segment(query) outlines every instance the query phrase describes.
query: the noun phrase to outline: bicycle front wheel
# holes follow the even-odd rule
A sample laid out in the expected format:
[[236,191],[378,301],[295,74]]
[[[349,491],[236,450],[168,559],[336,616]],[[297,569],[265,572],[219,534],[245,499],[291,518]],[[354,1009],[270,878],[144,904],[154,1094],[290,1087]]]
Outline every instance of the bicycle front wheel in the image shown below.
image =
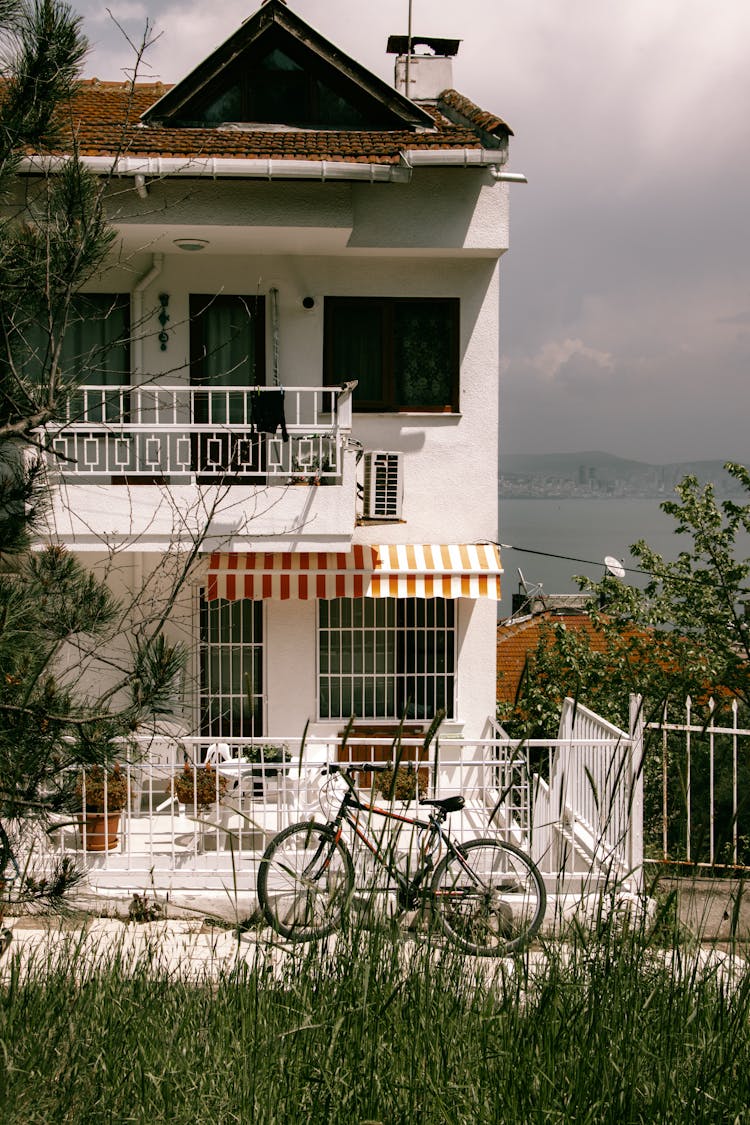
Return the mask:
[[260,861],[257,888],[260,906],[267,921],[280,934],[291,941],[309,941],[325,937],[339,926],[350,901],[354,886],[354,868],[350,852],[330,827],[310,822],[293,824],[277,835],[269,844]]
[[528,943],[541,926],[546,906],[546,893],[542,877],[530,857],[513,845],[495,839],[476,839],[458,846],[458,851],[449,853],[437,867],[432,884],[432,907],[446,936],[463,950],[474,955],[499,956],[518,950]]

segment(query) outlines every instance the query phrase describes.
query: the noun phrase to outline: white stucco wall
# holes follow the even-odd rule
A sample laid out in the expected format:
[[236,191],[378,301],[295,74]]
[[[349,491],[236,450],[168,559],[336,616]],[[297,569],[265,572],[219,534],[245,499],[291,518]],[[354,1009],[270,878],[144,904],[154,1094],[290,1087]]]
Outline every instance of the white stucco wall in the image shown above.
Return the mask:
[[[410,184],[161,183],[141,202],[133,193],[117,196],[123,240],[116,263],[90,286],[100,291],[130,291],[152,266],[155,253],[164,255],[160,273],[144,292],[143,376],[174,384],[189,382],[189,299],[191,293],[267,294],[273,286],[279,293],[281,382],[290,387],[322,384],[324,299],[327,295],[450,297],[460,298],[460,411],[456,414],[357,414],[352,435],[366,448],[404,452],[404,521],[356,527],[353,458],[348,459],[344,485],[304,499],[301,488],[270,506],[246,487],[229,490],[222,523],[205,547],[232,549],[344,549],[348,542],[457,542],[497,538],[499,259],[508,243],[508,188],[482,170],[416,170]],[[57,498],[51,531],[73,548],[96,552],[102,537],[117,550],[113,581],[126,598],[152,575],[152,611],[164,596],[175,554],[158,555],[167,545],[189,547],[197,532],[184,513],[200,513],[202,500],[193,492],[147,486],[134,488],[68,485]],[[299,737],[309,718],[312,733],[335,733],[343,724],[316,721],[317,603],[268,603],[264,606],[266,726],[269,736]],[[456,718],[445,730],[470,738],[481,737],[495,698],[495,602],[458,601],[458,685]],[[186,587],[176,602],[170,633],[196,646],[197,635],[193,588]],[[157,341],[159,293],[169,293],[168,347],[163,352]],[[208,239],[208,248],[197,255],[179,252],[172,239],[187,234]],[[313,519],[302,520],[296,508],[306,500],[319,505]],[[186,696],[197,697],[195,660],[186,679]],[[301,304],[303,296],[315,297],[316,307],[308,313]]]
[[[278,289],[280,326],[280,380],[288,386],[317,386],[322,384],[324,303],[325,295],[453,297],[460,298],[460,414],[355,414],[353,436],[367,449],[402,451],[405,455],[404,518],[408,524],[364,531],[363,539],[433,541],[497,537],[499,266],[496,258],[370,258],[349,252],[345,256],[293,257],[221,257],[205,252],[199,255],[167,256],[161,273],[144,293],[144,309],[153,313],[143,348],[144,379],[160,375],[171,384],[189,383],[189,297],[195,292],[267,293],[272,286]],[[170,502],[165,508],[157,488],[129,490],[108,485],[104,502],[90,485],[68,485],[55,512],[56,532],[83,546],[100,532],[110,537],[115,526],[133,527],[132,535],[153,534],[153,546],[161,543],[173,524]],[[300,503],[298,496],[269,507],[267,494],[253,500],[243,485],[243,496],[234,496],[223,506],[235,508],[236,523],[265,516],[259,534],[287,534],[294,521],[282,508]],[[349,493],[337,510],[307,524],[312,538],[352,535],[354,528],[354,511]],[[169,292],[169,339],[166,351],[161,351],[157,336],[158,294]],[[316,308],[307,313],[300,302],[307,294],[316,297]],[[191,504],[191,496],[172,489],[182,508]],[[99,284],[117,287],[122,278],[113,274]],[[337,502],[328,494],[315,502],[330,508]],[[78,525],[65,516],[65,507],[79,514]]]

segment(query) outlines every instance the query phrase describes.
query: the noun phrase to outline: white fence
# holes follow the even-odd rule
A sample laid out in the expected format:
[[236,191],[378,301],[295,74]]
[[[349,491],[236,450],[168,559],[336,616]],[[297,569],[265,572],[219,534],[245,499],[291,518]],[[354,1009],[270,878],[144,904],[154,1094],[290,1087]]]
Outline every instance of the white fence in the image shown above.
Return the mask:
[[712,698],[699,706],[688,696],[680,713],[666,711],[657,719],[648,723],[646,787],[647,817],[649,833],[648,855],[663,862],[682,863],[703,867],[750,868],[750,729],[741,722],[739,705],[736,699],[721,703]]
[[[127,787],[119,827],[106,848],[104,830],[88,825],[89,814],[70,814],[51,834],[56,849],[85,864],[93,884],[118,890],[224,888],[253,892],[259,857],[274,834],[293,821],[328,818],[333,806],[323,767],[331,761],[385,758],[416,763],[421,796],[465,795],[465,810],[451,816],[450,830],[461,839],[496,834],[531,852],[552,889],[579,888],[605,878],[637,879],[639,830],[635,741],[580,708],[561,739],[520,742],[498,736],[470,742],[451,738],[435,738],[425,753],[421,739],[404,737],[396,750],[387,738],[350,738],[344,750],[338,743],[320,739],[274,739],[274,745],[241,738],[217,745],[205,739],[154,738],[123,755],[120,770]],[[604,818],[601,802],[610,801],[616,813]],[[410,804],[406,815],[419,815],[418,805]],[[206,782],[209,791],[201,803],[200,788]],[[363,787],[373,784],[371,776],[360,779]]]

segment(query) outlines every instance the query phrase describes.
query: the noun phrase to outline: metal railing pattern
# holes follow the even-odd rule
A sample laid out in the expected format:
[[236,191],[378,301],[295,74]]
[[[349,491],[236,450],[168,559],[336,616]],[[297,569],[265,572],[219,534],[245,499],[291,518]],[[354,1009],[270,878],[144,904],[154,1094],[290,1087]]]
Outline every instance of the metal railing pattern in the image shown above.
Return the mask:
[[646,724],[652,768],[647,774],[646,795],[649,826],[649,853],[663,862],[685,863],[699,867],[728,867],[750,869],[750,732],[737,699],[710,699],[698,703],[688,696],[678,713],[674,706]]
[[66,478],[99,476],[163,478],[230,474],[241,479],[258,477],[301,483],[335,479],[341,475],[343,446],[352,426],[351,387],[287,387],[283,393],[285,423],[289,441],[284,441],[280,428],[274,435],[257,432],[253,417],[252,396],[278,394],[279,388],[264,387],[241,389],[225,387],[171,386],[149,383],[137,386],[83,386],[68,397],[62,420],[47,427],[52,454]]
[[548,761],[538,758],[535,763],[536,782],[534,810],[536,852],[547,855],[552,865],[561,871],[603,872],[608,876],[638,887],[643,857],[642,813],[643,805],[643,734],[640,719],[640,699],[631,699],[631,730],[626,733],[570,698],[564,701],[557,742],[550,746]]
[[[326,818],[331,810],[324,766],[331,761],[362,760],[362,746],[374,757],[393,761],[394,747],[391,738],[351,738],[344,749],[336,739],[230,739],[219,744],[204,738],[165,738],[132,741],[122,756],[121,771],[127,782],[127,794],[118,835],[111,849],[88,852],[87,827],[73,816],[52,837],[57,849],[70,852],[113,884],[131,883],[136,876],[154,879],[159,872],[178,873],[187,884],[213,877],[225,881],[241,870],[254,871],[261,853],[275,833],[295,821]],[[554,882],[566,868],[566,856],[560,842],[575,799],[587,810],[586,763],[596,755],[607,761],[622,748],[622,738],[580,739],[572,735],[563,739],[522,742],[496,737],[470,741],[437,737],[425,753],[421,739],[404,737],[396,751],[402,763],[417,763],[421,796],[465,795],[466,808],[451,817],[451,830],[462,839],[496,834],[531,852],[544,874]],[[593,849],[589,859],[595,869],[613,866],[611,843]],[[197,794],[208,774],[211,802],[201,806]],[[568,780],[559,818],[552,808],[560,798],[559,774]],[[627,848],[618,859],[619,869],[636,858]],[[178,777],[186,780],[186,786],[176,786]],[[574,780],[574,768],[584,772]],[[617,798],[618,810],[627,806]]]

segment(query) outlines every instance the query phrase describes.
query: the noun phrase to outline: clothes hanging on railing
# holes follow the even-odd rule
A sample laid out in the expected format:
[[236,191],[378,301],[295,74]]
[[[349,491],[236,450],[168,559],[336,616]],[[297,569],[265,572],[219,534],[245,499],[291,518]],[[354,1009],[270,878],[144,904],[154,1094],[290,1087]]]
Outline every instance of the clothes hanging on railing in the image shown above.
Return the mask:
[[272,365],[273,389],[263,391],[256,389],[251,392],[251,422],[255,432],[274,435],[280,426],[284,443],[288,441],[284,410],[284,389],[280,386],[279,373],[279,325],[278,290],[271,286],[269,293],[271,317]]
[[275,434],[278,427],[281,427],[283,442],[288,442],[288,433],[286,427],[284,408],[284,388],[274,388],[267,390],[254,389],[250,394],[251,412],[251,422],[255,433]]

